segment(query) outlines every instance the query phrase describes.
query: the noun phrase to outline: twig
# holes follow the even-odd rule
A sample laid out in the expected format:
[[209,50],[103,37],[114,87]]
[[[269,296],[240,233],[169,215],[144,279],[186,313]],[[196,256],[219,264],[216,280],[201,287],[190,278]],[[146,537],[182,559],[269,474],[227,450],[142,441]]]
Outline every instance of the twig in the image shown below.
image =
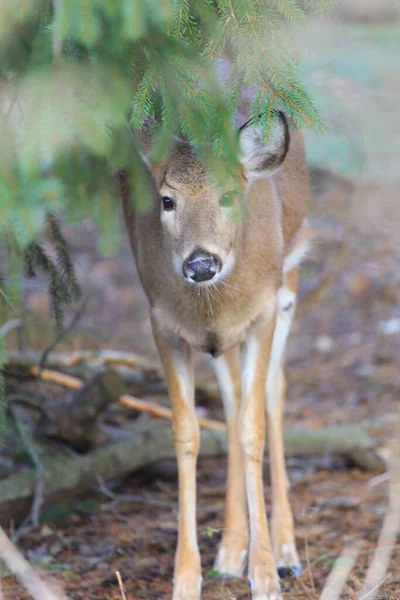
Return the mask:
[[374,593],[387,578],[385,576],[387,572],[400,527],[400,450],[394,445],[398,443],[398,437],[393,443],[393,449],[389,449],[387,458],[388,468],[390,478],[389,499],[389,505],[380,534],[376,550],[373,558],[369,567],[363,587],[360,593],[360,600],[367,597],[372,600],[376,597]]
[[361,600],[365,600],[368,598],[371,600],[372,600],[371,594],[372,594],[379,589],[384,582],[388,580],[391,576],[391,574],[389,573],[382,579],[368,592],[363,596],[359,599]]
[[[83,455],[68,457],[63,451],[55,452],[44,462],[46,487],[45,492],[45,503],[87,491],[98,485],[95,475],[99,474],[107,481],[124,477],[133,472],[161,459],[174,458],[175,454],[171,427],[157,427],[153,423],[150,427],[131,431],[130,437],[122,441],[99,447]],[[284,441],[287,456],[298,456],[325,455],[327,451],[336,456],[351,455],[357,445],[366,454],[371,454],[369,436],[359,427],[338,427],[329,429],[305,431],[287,429],[284,433]],[[36,473],[34,468],[12,475],[0,481],[0,523],[9,523],[11,518],[19,519],[29,512],[36,485]],[[201,430],[201,441],[199,457],[209,457],[222,456],[226,453],[228,445],[225,431],[211,431]]]
[[6,565],[16,576],[34,599],[35,600],[67,600],[65,594],[60,591],[57,595],[48,587],[26,560],[18,551],[9,539],[2,528],[0,526],[0,557]]
[[120,494],[122,495],[117,495],[115,499],[111,501],[107,504],[102,507],[106,510],[112,510],[121,503],[125,502],[142,506],[152,506],[158,508],[169,509],[173,510],[178,509],[178,505],[176,503],[158,499],[153,498],[149,498],[145,496],[130,494]]
[[[105,350],[97,351],[86,350],[76,351],[69,353],[54,353],[48,362],[53,366],[63,366],[68,367],[83,363],[93,364],[99,366],[110,365],[121,365],[143,370],[150,370],[161,374],[161,370],[158,366],[154,366],[149,360],[134,353],[108,349]],[[32,354],[30,359],[27,357],[21,357],[20,364],[32,364],[37,363],[37,354]],[[10,355],[17,364],[19,361],[18,356]]]
[[97,476],[97,479],[101,492],[109,498],[112,501],[103,507],[110,510],[122,502],[130,502],[135,504],[153,506],[160,508],[166,508],[175,509],[179,506],[174,502],[170,502],[153,498],[148,498],[144,496],[132,494],[116,494],[110,490],[101,476]]
[[116,571],[115,573],[119,586],[121,594],[121,600],[126,600],[125,588],[123,584],[121,576],[119,571]]
[[309,575],[311,586],[314,593],[315,595],[316,591],[315,583],[312,571],[310,561],[309,550],[308,539],[306,535],[304,539],[305,545],[305,551],[307,568]]
[[8,333],[14,329],[21,327],[22,321],[18,318],[17,318],[9,320],[0,327],[0,338],[5,337]]
[[12,307],[12,305],[4,291],[0,285],[0,295],[3,299],[8,305],[10,307]]
[[[162,406],[152,401],[142,400],[129,395],[124,395],[119,398],[120,404],[128,408],[136,410],[140,412],[145,412],[154,417],[160,417],[172,420],[172,413],[171,409]],[[27,370],[33,375],[37,376],[46,381],[56,383],[72,389],[79,389],[83,386],[83,382],[79,378],[68,375],[47,369],[40,371],[39,367],[31,367]],[[215,420],[203,418],[198,419],[200,427],[211,430],[225,430],[225,424]]]
[[370,488],[381,485],[382,483],[386,483],[390,481],[390,476],[389,472],[386,472],[379,475],[373,477],[369,480],[367,485]]
[[320,597],[320,600],[338,600],[348,577],[358,557],[360,550],[360,544],[354,544],[356,545],[344,549],[337,560],[330,574]]
[[[10,406],[10,410],[22,441],[28,452],[36,469],[36,480],[32,505],[29,517],[18,529],[15,533],[14,541],[18,541],[24,535],[33,529],[39,526],[41,509],[43,504],[45,492],[44,479],[44,466],[30,433],[23,423],[16,409],[11,405],[21,397],[17,394],[8,397],[8,402]],[[22,396],[22,401],[26,400]]]
[[58,384],[66,387],[72,389],[80,389],[84,383],[78,378],[55,371],[46,369],[40,370],[40,367],[34,366],[28,369],[29,373],[45,381]]
[[86,297],[79,308],[75,313],[71,321],[65,330],[61,333],[57,335],[54,339],[46,348],[43,353],[39,362],[39,369],[42,370],[44,369],[48,356],[61,341],[65,340],[77,324],[83,315],[86,309],[88,301],[88,298]]
[[[98,370],[108,366],[119,370],[120,367],[127,367],[141,372],[145,380],[160,381],[164,381],[164,377],[161,367],[148,359],[133,353],[115,350],[87,351],[83,350],[70,353],[52,353],[47,360],[47,367],[53,369],[61,370],[65,369],[78,371],[80,377],[82,370],[80,367],[86,367],[90,370],[91,374],[95,374]],[[38,364],[41,356],[36,353],[24,354],[9,352],[7,355],[7,365],[11,366],[13,365],[27,369]],[[214,388],[199,383],[196,387],[197,391],[204,396],[217,398]],[[125,379],[129,379],[125,370],[121,375]]]
[[[128,395],[124,395],[119,398],[119,403],[125,407],[129,408],[150,414],[151,416],[167,418],[167,419],[172,420],[172,410],[166,407],[164,407],[154,402],[141,400]],[[198,418],[198,421],[201,428],[210,430],[219,431],[225,430],[225,423],[211,419],[203,418]]]

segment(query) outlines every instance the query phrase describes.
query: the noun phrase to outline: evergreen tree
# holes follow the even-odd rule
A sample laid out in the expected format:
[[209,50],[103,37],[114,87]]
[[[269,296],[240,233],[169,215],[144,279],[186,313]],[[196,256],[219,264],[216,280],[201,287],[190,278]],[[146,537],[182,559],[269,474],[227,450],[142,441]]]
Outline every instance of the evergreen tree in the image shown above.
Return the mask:
[[[18,304],[22,288],[22,273],[32,276],[39,267],[47,273],[56,322],[62,327],[62,304],[77,297],[79,290],[57,220],[61,218],[74,225],[87,217],[93,218],[99,227],[101,248],[107,252],[113,251],[118,237],[118,207],[115,177],[116,169],[124,168],[128,174],[133,198],[144,207],[146,203],[146,181],[136,133],[148,117],[155,117],[155,145],[152,151],[158,159],[168,152],[173,135],[183,135],[196,146],[221,180],[235,173],[237,157],[237,139],[232,117],[238,105],[242,86],[255,86],[256,91],[251,108],[252,118],[261,120],[265,137],[272,131],[278,108],[282,108],[296,126],[321,128],[320,118],[299,77],[298,71],[299,57],[293,42],[290,26],[304,20],[309,12],[327,10],[332,0],[309,0],[300,4],[295,0],[79,0],[19,0],[0,4],[0,308],[0,325],[7,317],[8,307]],[[52,260],[36,240],[46,225],[56,249],[57,260]],[[222,89],[215,74],[215,60],[222,57],[228,59],[231,66],[229,76]],[[0,339],[0,361],[4,358],[3,343]]]

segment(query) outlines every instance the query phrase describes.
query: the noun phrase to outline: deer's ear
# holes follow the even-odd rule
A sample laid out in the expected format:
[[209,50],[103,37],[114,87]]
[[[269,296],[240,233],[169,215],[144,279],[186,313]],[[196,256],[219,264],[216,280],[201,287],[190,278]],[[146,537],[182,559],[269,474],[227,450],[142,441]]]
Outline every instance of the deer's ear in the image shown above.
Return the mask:
[[261,129],[259,124],[251,124],[250,121],[241,127],[239,131],[240,151],[240,161],[243,166],[247,178],[254,178],[263,176],[273,173],[283,162],[288,151],[290,138],[288,122],[283,113],[279,111],[279,117],[275,126],[267,139],[261,139]]

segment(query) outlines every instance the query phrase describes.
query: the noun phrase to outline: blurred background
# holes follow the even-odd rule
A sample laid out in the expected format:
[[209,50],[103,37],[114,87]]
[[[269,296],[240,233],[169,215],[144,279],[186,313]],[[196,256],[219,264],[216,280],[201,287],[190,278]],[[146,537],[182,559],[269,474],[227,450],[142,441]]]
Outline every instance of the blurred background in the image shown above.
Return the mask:
[[[313,18],[295,33],[296,43],[303,53],[302,72],[307,88],[328,125],[327,133],[306,132],[312,188],[309,219],[315,230],[315,242],[302,268],[299,304],[287,352],[288,389],[285,421],[287,428],[312,431],[328,427],[344,426],[367,427],[377,452],[388,452],[388,440],[399,440],[400,340],[400,132],[398,112],[400,104],[400,6],[392,0],[340,0],[330,18]],[[42,515],[40,528],[23,536],[20,544],[32,562],[63,584],[72,598],[120,598],[113,571],[121,570],[129,599],[168,597],[176,532],[176,474],[173,462],[167,461],[110,484],[109,496],[102,490],[51,504]],[[285,590],[287,599],[317,598],[335,559],[345,544],[361,539],[363,551],[342,598],[356,598],[371,558],[387,508],[387,480],[375,481],[373,474],[327,452],[308,459],[288,458],[299,550],[307,571],[299,582],[290,582]],[[98,250],[96,226],[89,218],[78,227],[64,230],[87,303],[67,338],[57,345],[57,352],[110,349],[137,354],[157,370],[159,364],[149,324],[146,299],[140,286],[125,231],[116,255],[105,259]],[[222,585],[213,581],[212,562],[222,523],[225,468],[224,458],[205,458],[199,462],[199,529],[206,573],[203,598],[248,598],[245,583]],[[45,279],[40,276],[25,283],[23,326],[9,335],[11,350],[42,352],[55,336],[48,318],[50,307]],[[199,416],[222,420],[222,411],[206,359],[199,357]],[[0,459],[0,475],[4,479],[26,467],[27,453],[11,432]],[[164,384],[145,382],[138,373],[136,382],[127,384],[131,394],[169,406]],[[389,578],[382,583],[377,598],[400,598],[400,543],[393,550]],[[146,414],[119,408],[103,417],[108,424],[151,420]],[[5,598],[26,598],[15,580],[5,573],[3,583]],[[41,383],[40,395],[59,398],[64,392],[52,384]],[[10,392],[20,392],[21,383],[11,376],[8,382]],[[77,306],[67,309],[67,322],[74,318]],[[23,388],[28,395],[34,384],[27,381]]]

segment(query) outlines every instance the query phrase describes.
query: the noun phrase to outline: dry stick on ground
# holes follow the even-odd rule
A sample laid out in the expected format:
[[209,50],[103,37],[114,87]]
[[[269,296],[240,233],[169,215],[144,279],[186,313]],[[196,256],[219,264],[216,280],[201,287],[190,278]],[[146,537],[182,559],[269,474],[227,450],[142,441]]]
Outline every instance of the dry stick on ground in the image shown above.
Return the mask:
[[121,600],[126,600],[126,597],[125,588],[123,584],[121,576],[119,571],[117,571],[115,572],[118,583],[121,595]]
[[61,592],[55,593],[49,588],[25,559],[18,551],[6,535],[3,529],[0,526],[0,558],[6,565],[16,576],[34,599],[35,600],[67,600],[67,597]]
[[[119,403],[125,407],[150,414],[152,416],[165,418],[172,421],[172,413],[171,409],[162,406],[154,402],[141,400],[128,395],[124,395],[119,398]],[[201,428],[209,430],[220,431],[225,430],[225,424],[216,420],[204,418],[198,418],[198,421]]]
[[[81,364],[89,364],[97,366],[110,366],[121,365],[130,367],[151,373],[156,373],[163,377],[161,368],[154,364],[149,360],[134,353],[115,350],[104,350],[98,351],[85,350],[66,353],[53,353],[49,354],[46,360],[47,366],[52,368],[61,367],[72,367]],[[37,365],[40,359],[40,354],[33,352],[23,355],[13,352],[9,352],[8,357],[9,363],[28,367]]]
[[[339,427],[337,428],[308,431],[299,431],[299,444],[297,456],[328,454],[346,456],[356,465],[364,469],[374,471],[382,471],[384,467],[383,461],[372,451],[372,443],[365,428],[361,427],[349,428],[354,436],[346,440],[344,434],[348,428]],[[124,406],[162,418],[172,419],[172,410],[152,402],[138,399],[128,395],[124,395],[119,398],[119,402]],[[78,378],[48,370],[39,371],[39,367],[32,367],[28,370],[33,374],[41,377],[47,381],[51,381],[75,389],[79,389],[85,384]],[[210,419],[199,418],[198,421],[201,428],[223,433],[225,429],[225,423]],[[286,455],[295,455],[297,450],[289,454],[286,447]],[[296,437],[296,432],[291,432],[291,438]]]
[[325,585],[319,600],[338,600],[348,577],[359,555],[361,544],[354,544],[356,545],[344,549],[336,562],[334,567],[331,572]]
[[[164,375],[160,366],[149,360],[134,353],[111,350],[104,350],[100,351],[78,351],[70,353],[56,353],[49,355],[46,362],[49,369],[56,369],[60,371],[66,370],[75,372],[82,377],[82,370],[90,376],[95,375],[101,369],[105,367],[122,368],[126,367],[140,372],[146,382],[151,381],[164,381]],[[37,367],[40,360],[40,354],[36,353],[22,354],[13,352],[7,352],[7,364],[8,368],[13,366],[28,369],[32,367]],[[200,383],[196,387],[197,391],[206,396],[218,397],[213,388]],[[125,370],[123,374],[125,380],[127,374]]]
[[54,339],[45,349],[41,357],[39,362],[39,366],[40,370],[44,369],[49,355],[54,349],[61,341],[65,341],[68,336],[76,326],[83,315],[86,309],[89,299],[85,298],[76,312],[68,326],[62,332],[58,333]]
[[34,496],[29,516],[21,525],[14,535],[14,541],[18,541],[21,537],[34,528],[39,526],[40,516],[44,498],[44,470],[43,463],[38,451],[36,442],[33,438],[31,433],[25,425],[19,415],[16,407],[11,404],[22,397],[18,394],[7,398],[11,408],[11,413],[22,441],[30,456],[36,470],[36,479],[34,492]]
[[393,442],[393,447],[388,449],[388,453],[387,460],[390,478],[389,497],[389,505],[380,534],[376,550],[366,576],[365,582],[359,596],[360,600],[367,598],[371,600],[375,599],[375,593],[383,582],[387,577],[386,575],[398,534],[400,531],[400,450],[398,446],[398,436]]
[[[172,411],[168,408],[151,401],[139,399],[129,395],[122,395],[119,399],[119,403],[128,408],[147,413],[152,416],[172,420]],[[353,460],[355,464],[368,470],[382,470],[383,464],[377,456],[371,452],[366,453],[366,450],[371,450],[372,446],[358,445],[356,440],[349,454],[344,451],[342,455],[347,456]],[[79,389],[85,384],[78,378],[63,374],[56,371],[48,370],[39,371],[38,367],[30,367],[29,372],[35,376],[39,376],[45,380],[74,389]],[[198,421],[201,428],[209,430],[220,431],[225,431],[225,423],[211,419],[203,418],[199,418]],[[331,451],[327,446],[326,452]],[[349,450],[347,443],[345,447]],[[305,431],[302,436],[306,436]],[[318,450],[315,454],[319,454]]]
[[17,318],[9,320],[0,327],[0,338],[4,337],[9,334],[8,333],[14,329],[21,327],[22,321],[18,318]]
[[[174,447],[170,427],[156,428],[133,433],[131,439],[101,447],[87,454],[70,457],[61,452],[55,453],[46,462],[44,466],[45,498],[47,502],[56,500],[93,489],[98,485],[98,475],[105,481],[122,477],[159,459],[174,457]],[[11,518],[17,520],[26,515],[30,508],[34,491],[36,476],[34,468],[0,480],[0,522],[7,525]],[[203,432],[201,456],[218,456],[224,454],[225,438],[224,432]]]
[[62,440],[68,443],[75,449],[82,453],[94,447],[115,441],[114,434],[103,428],[97,417],[104,412],[110,404],[114,404],[125,391],[125,385],[120,376],[114,370],[109,369],[100,372],[89,380],[61,398],[48,397],[40,406],[41,417],[35,429],[38,436],[50,437]]
[[175,509],[179,508],[176,502],[167,501],[136,494],[116,494],[109,489],[102,478],[98,475],[97,479],[100,491],[112,501],[107,504],[103,505],[102,509],[111,510],[116,506],[122,502],[126,502],[136,504],[153,506],[161,508]]
[[[123,477],[160,459],[174,458],[175,454],[171,428],[160,426],[154,423],[146,430],[132,431],[132,437],[126,440],[101,447],[84,455],[69,457],[63,453],[53,454],[44,464],[45,502],[53,501],[90,490],[98,485],[98,476],[107,481]],[[370,449],[371,441],[366,431],[359,427],[338,427],[329,429],[305,431],[297,430],[285,431],[284,438],[287,456],[311,456],[315,455],[354,456],[364,455],[363,465],[372,468],[379,468],[382,464]],[[0,480],[0,523],[8,524],[11,518],[18,520],[29,511],[33,496],[36,477],[34,468]],[[221,456],[226,453],[227,444],[225,431],[208,431],[202,430],[201,435],[200,457],[212,457]],[[364,464],[368,455],[368,465]]]
[[[389,498],[389,505],[379,537],[372,561],[368,569],[364,584],[358,596],[358,600],[374,600],[379,589],[392,575],[387,572],[400,528],[400,450],[398,446],[398,435],[386,450],[390,479]],[[344,549],[336,563],[330,575],[319,600],[338,600],[351,571],[360,553],[361,542],[352,546]]]
[[[160,417],[172,420],[172,413],[171,409],[162,406],[152,401],[142,400],[129,395],[122,395],[119,399],[119,403],[128,408],[147,413],[154,417]],[[78,378],[47,369],[40,371],[38,367],[30,367],[29,371],[32,375],[39,376],[46,381],[59,384],[72,389],[79,389],[85,384]],[[212,430],[225,430],[224,423],[209,419],[203,418],[199,418],[200,427]]]
[[[89,377],[93,375],[102,367],[128,367],[142,373],[145,380],[164,380],[162,369],[147,359],[133,353],[111,350],[104,350],[99,352],[87,351],[79,351],[71,353],[55,353],[48,356],[47,361],[49,369],[76,371],[82,376],[82,367],[87,367]],[[309,380],[323,376],[328,372],[350,364],[356,359],[371,354],[377,345],[374,341],[360,346],[350,348],[334,356],[329,360],[303,368],[291,368],[288,373],[288,379],[291,384]],[[33,374],[38,375],[37,365],[41,357],[36,353],[25,355],[9,352],[7,366],[24,367]],[[58,371],[51,370],[47,376],[46,369],[43,378],[52,377],[51,381],[74,389],[74,376],[62,373],[55,375]],[[196,387],[197,391],[206,396],[218,398],[218,394],[213,387],[205,385],[200,382]],[[126,373],[120,373],[123,378],[127,380]],[[72,377],[69,382],[68,377]]]

